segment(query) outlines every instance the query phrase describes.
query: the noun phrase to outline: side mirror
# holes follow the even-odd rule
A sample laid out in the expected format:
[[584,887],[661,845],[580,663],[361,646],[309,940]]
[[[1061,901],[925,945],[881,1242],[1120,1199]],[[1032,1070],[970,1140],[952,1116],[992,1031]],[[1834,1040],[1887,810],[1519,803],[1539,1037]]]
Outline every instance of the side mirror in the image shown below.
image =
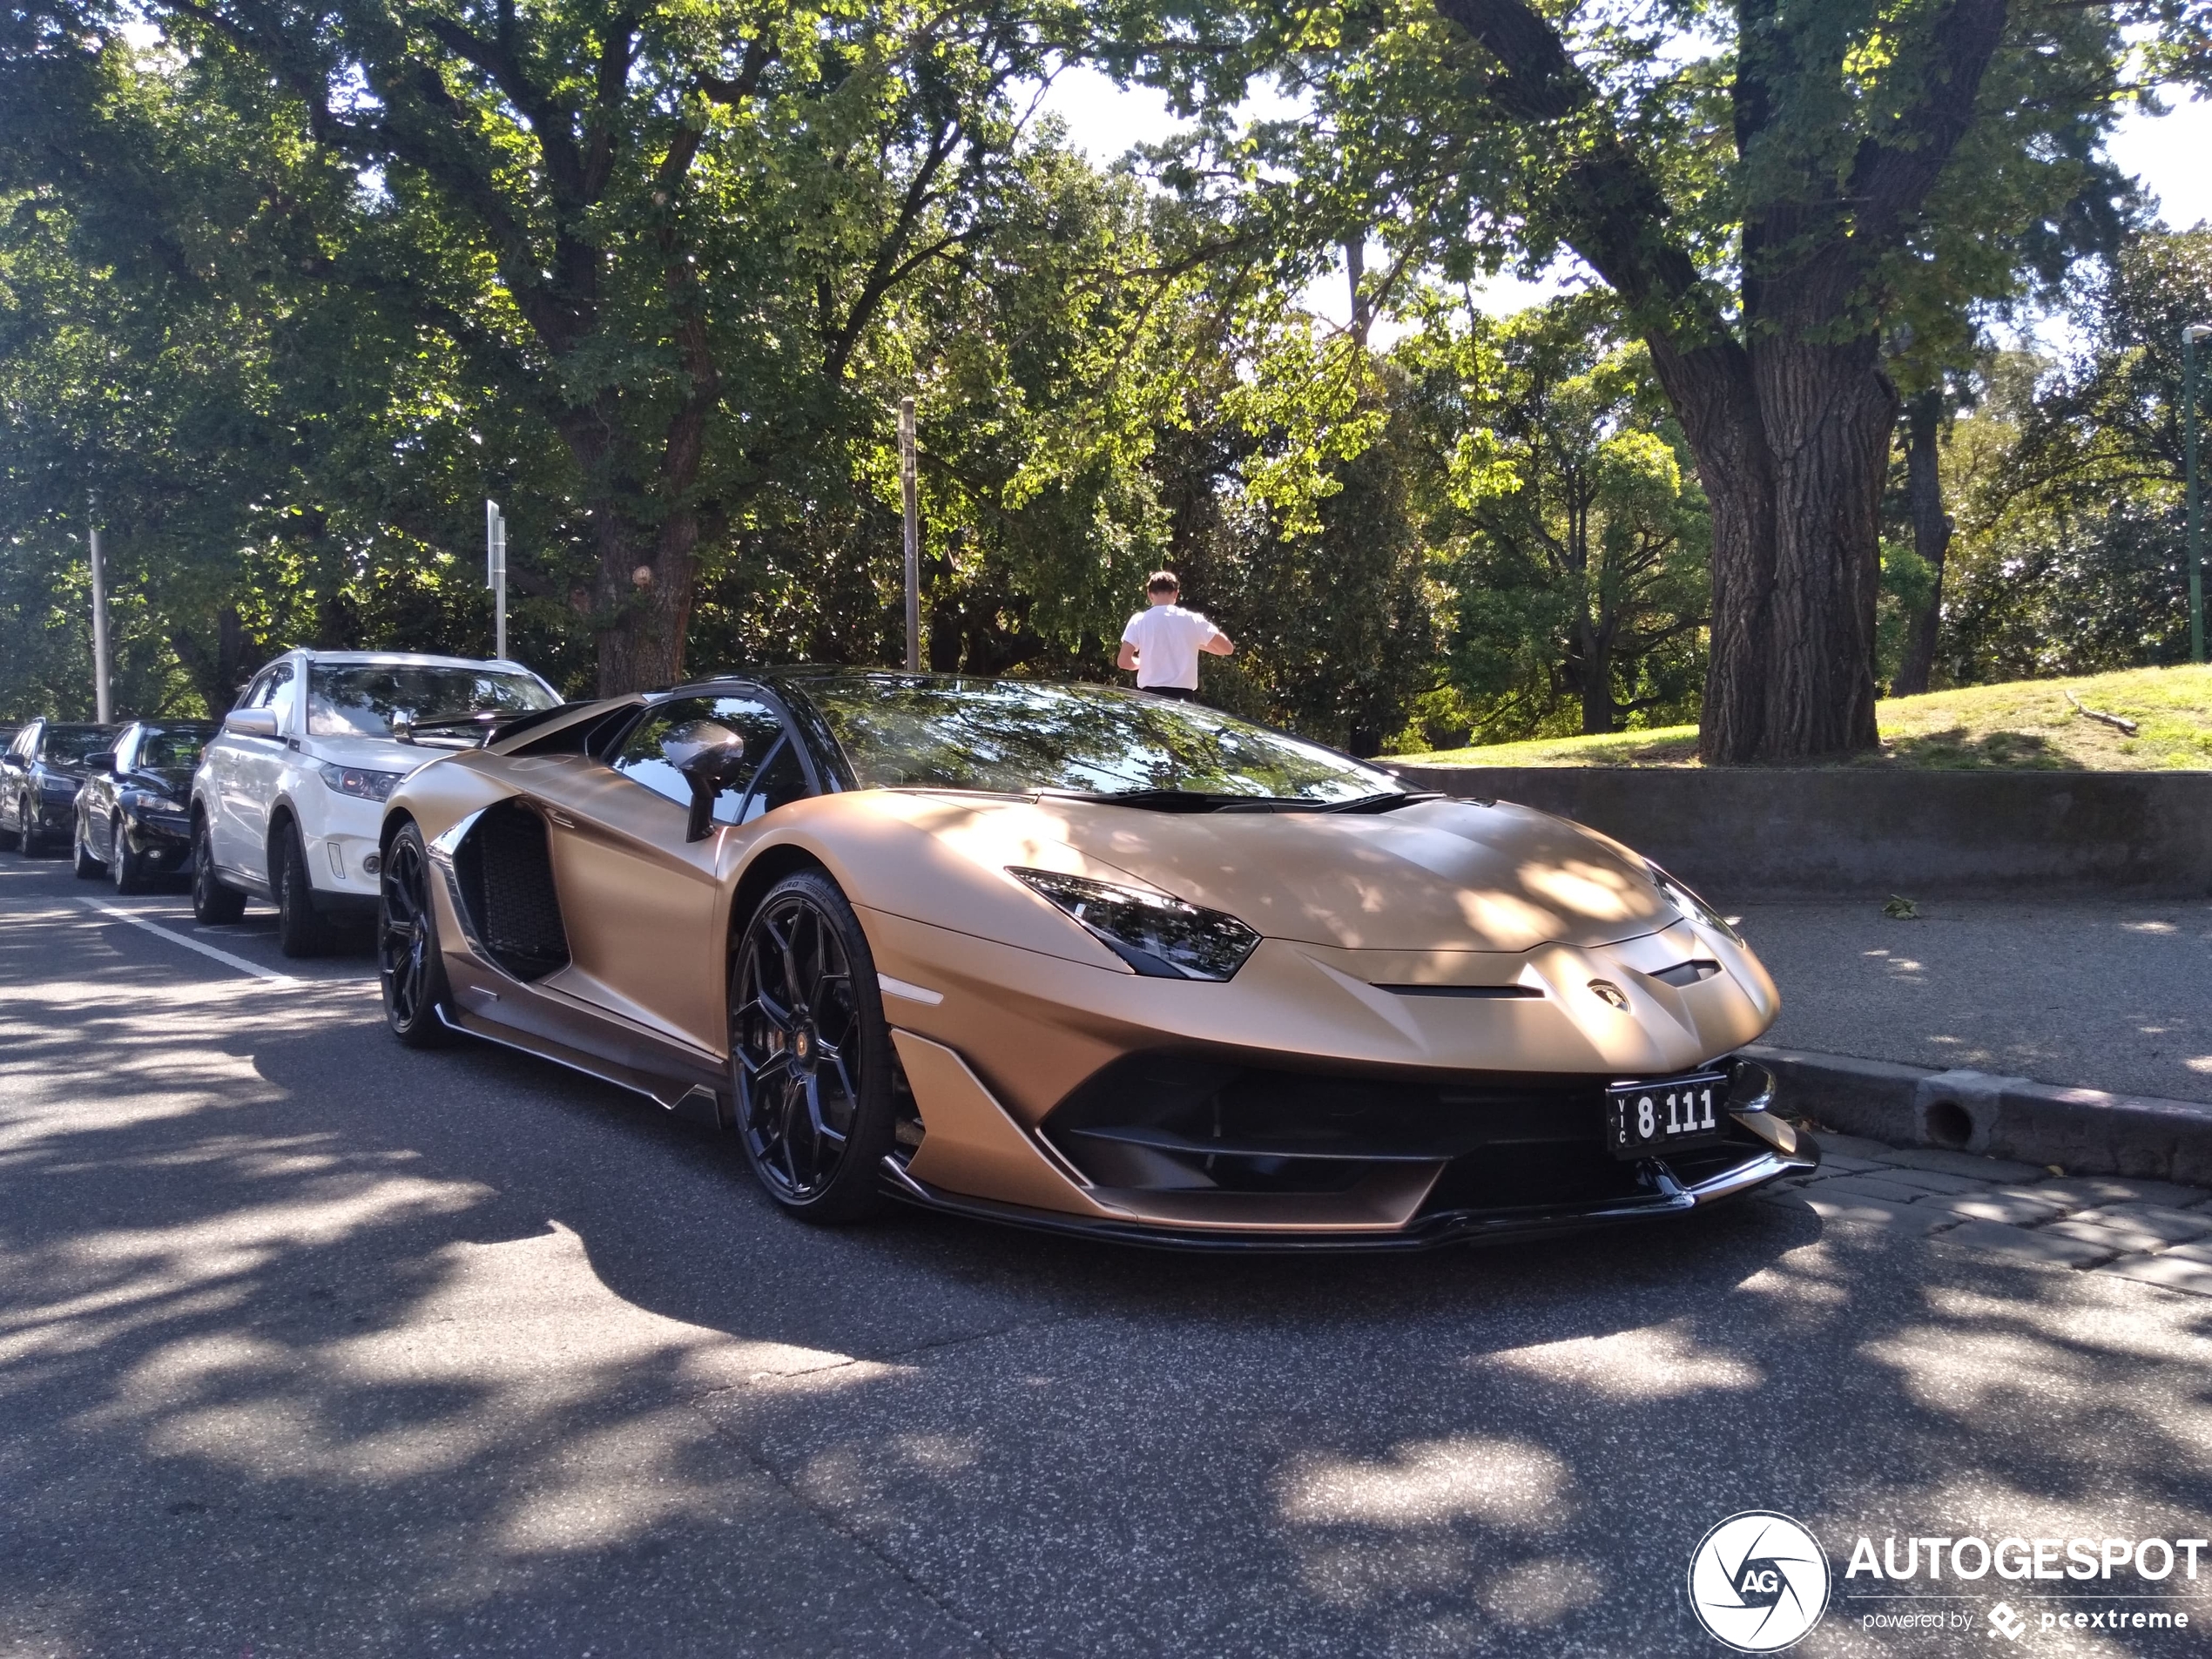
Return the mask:
[[663,754],[688,781],[691,792],[686,840],[692,842],[706,838],[712,831],[712,802],[720,792],[745,776],[745,744],[740,735],[712,722],[697,722],[675,732],[663,742]]
[[224,719],[224,731],[230,735],[274,739],[278,735],[278,721],[274,711],[265,709],[232,710]]
[[84,764],[89,773],[111,773],[116,770],[117,751],[109,751],[95,754],[88,758]]
[[398,711],[392,715],[388,724],[391,735],[395,741],[404,744],[415,743],[413,722],[411,716],[407,711]]

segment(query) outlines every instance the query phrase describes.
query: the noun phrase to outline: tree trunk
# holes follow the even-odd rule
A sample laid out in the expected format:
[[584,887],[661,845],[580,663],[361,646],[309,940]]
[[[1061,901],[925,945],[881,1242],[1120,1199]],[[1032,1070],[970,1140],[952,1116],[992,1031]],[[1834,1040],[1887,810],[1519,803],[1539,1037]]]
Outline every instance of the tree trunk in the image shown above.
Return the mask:
[[584,476],[597,481],[590,513],[597,531],[598,569],[592,597],[600,696],[611,696],[671,685],[684,678],[685,641],[693,603],[701,519],[691,496],[700,469],[705,412],[716,388],[711,369],[694,371],[692,395],[671,423],[649,486],[627,476],[609,439],[615,424],[596,408],[579,408],[564,425],[563,435]]
[[1611,690],[1609,651],[1602,632],[1586,620],[1577,627],[1581,663],[1581,732],[1586,735],[1608,734],[1613,732],[1615,711]]
[[1893,696],[1919,695],[1928,691],[1937,648],[1944,570],[1952,524],[1945,511],[1939,470],[1939,441],[1942,401],[1940,388],[1917,395],[1907,409],[1907,492],[1916,551],[1934,577],[1925,605],[1909,618],[1901,659],[1890,691]]
[[1879,368],[1878,341],[1871,335],[1838,344],[1814,343],[1784,328],[1755,337],[1748,348],[1728,341],[1684,352],[1664,336],[1650,337],[1655,366],[1683,423],[1712,511],[1713,624],[1700,737],[1700,757],[1710,765],[1801,759],[1875,746],[1873,629],[1879,565],[1879,504],[1898,400]]

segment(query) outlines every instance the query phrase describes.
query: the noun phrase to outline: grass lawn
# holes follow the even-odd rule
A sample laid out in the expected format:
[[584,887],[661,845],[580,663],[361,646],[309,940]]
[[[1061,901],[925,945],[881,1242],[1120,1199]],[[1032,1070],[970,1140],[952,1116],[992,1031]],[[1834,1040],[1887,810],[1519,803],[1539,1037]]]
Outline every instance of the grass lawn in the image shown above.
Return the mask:
[[[1932,769],[1993,768],[2110,770],[2212,769],[2212,666],[2188,666],[2121,671],[2074,679],[2013,682],[1888,700],[1877,705],[1881,749],[1838,764]],[[1696,727],[1681,726],[1605,736],[1541,739],[1388,759],[1397,762],[1494,765],[1681,766],[1696,765]],[[2067,698],[2069,691],[2089,709],[2134,720],[2140,729],[2133,737],[2078,711]]]

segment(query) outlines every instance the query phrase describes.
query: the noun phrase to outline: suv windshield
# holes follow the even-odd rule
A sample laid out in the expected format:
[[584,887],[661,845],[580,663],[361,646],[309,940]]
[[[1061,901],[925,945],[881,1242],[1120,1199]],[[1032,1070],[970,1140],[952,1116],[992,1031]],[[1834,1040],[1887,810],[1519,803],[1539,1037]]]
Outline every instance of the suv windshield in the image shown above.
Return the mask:
[[1319,745],[1256,726],[1205,707],[1146,697],[1109,686],[883,675],[826,678],[800,683],[836,736],[862,787],[930,787],[1015,793],[1049,790],[1107,795],[1148,793],[1251,798],[1328,805],[1406,792],[1398,779]]
[[314,736],[388,738],[392,717],[401,713],[417,722],[486,711],[519,713],[554,707],[559,700],[532,676],[496,670],[423,664],[315,664],[311,667],[307,732]]
[[185,728],[146,729],[140,737],[136,759],[138,766],[152,769],[190,770],[198,765],[206,740],[206,732],[199,729]]
[[48,729],[44,740],[44,755],[48,761],[65,765],[76,765],[94,755],[105,752],[113,747],[117,731],[114,727],[58,725]]

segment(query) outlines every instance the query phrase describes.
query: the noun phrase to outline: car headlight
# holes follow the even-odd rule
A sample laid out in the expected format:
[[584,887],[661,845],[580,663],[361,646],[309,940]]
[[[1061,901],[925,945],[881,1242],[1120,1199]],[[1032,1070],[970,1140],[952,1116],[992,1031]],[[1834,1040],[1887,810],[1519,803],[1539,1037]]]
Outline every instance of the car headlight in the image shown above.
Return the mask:
[[325,784],[334,792],[344,795],[380,802],[385,801],[407,774],[344,766],[333,763],[323,763],[317,768]]
[[1219,981],[1231,978],[1258,943],[1261,935],[1234,917],[1160,894],[1044,870],[1009,866],[1011,874],[1095,934],[1140,974]]
[[1736,943],[1745,942],[1734,927],[1696,894],[1655,864],[1646,860],[1647,874],[1665,899],[1679,911],[1709,927]]
[[136,792],[125,798],[133,806],[143,811],[176,815],[182,815],[187,810],[183,804],[167,797],[144,792]]

